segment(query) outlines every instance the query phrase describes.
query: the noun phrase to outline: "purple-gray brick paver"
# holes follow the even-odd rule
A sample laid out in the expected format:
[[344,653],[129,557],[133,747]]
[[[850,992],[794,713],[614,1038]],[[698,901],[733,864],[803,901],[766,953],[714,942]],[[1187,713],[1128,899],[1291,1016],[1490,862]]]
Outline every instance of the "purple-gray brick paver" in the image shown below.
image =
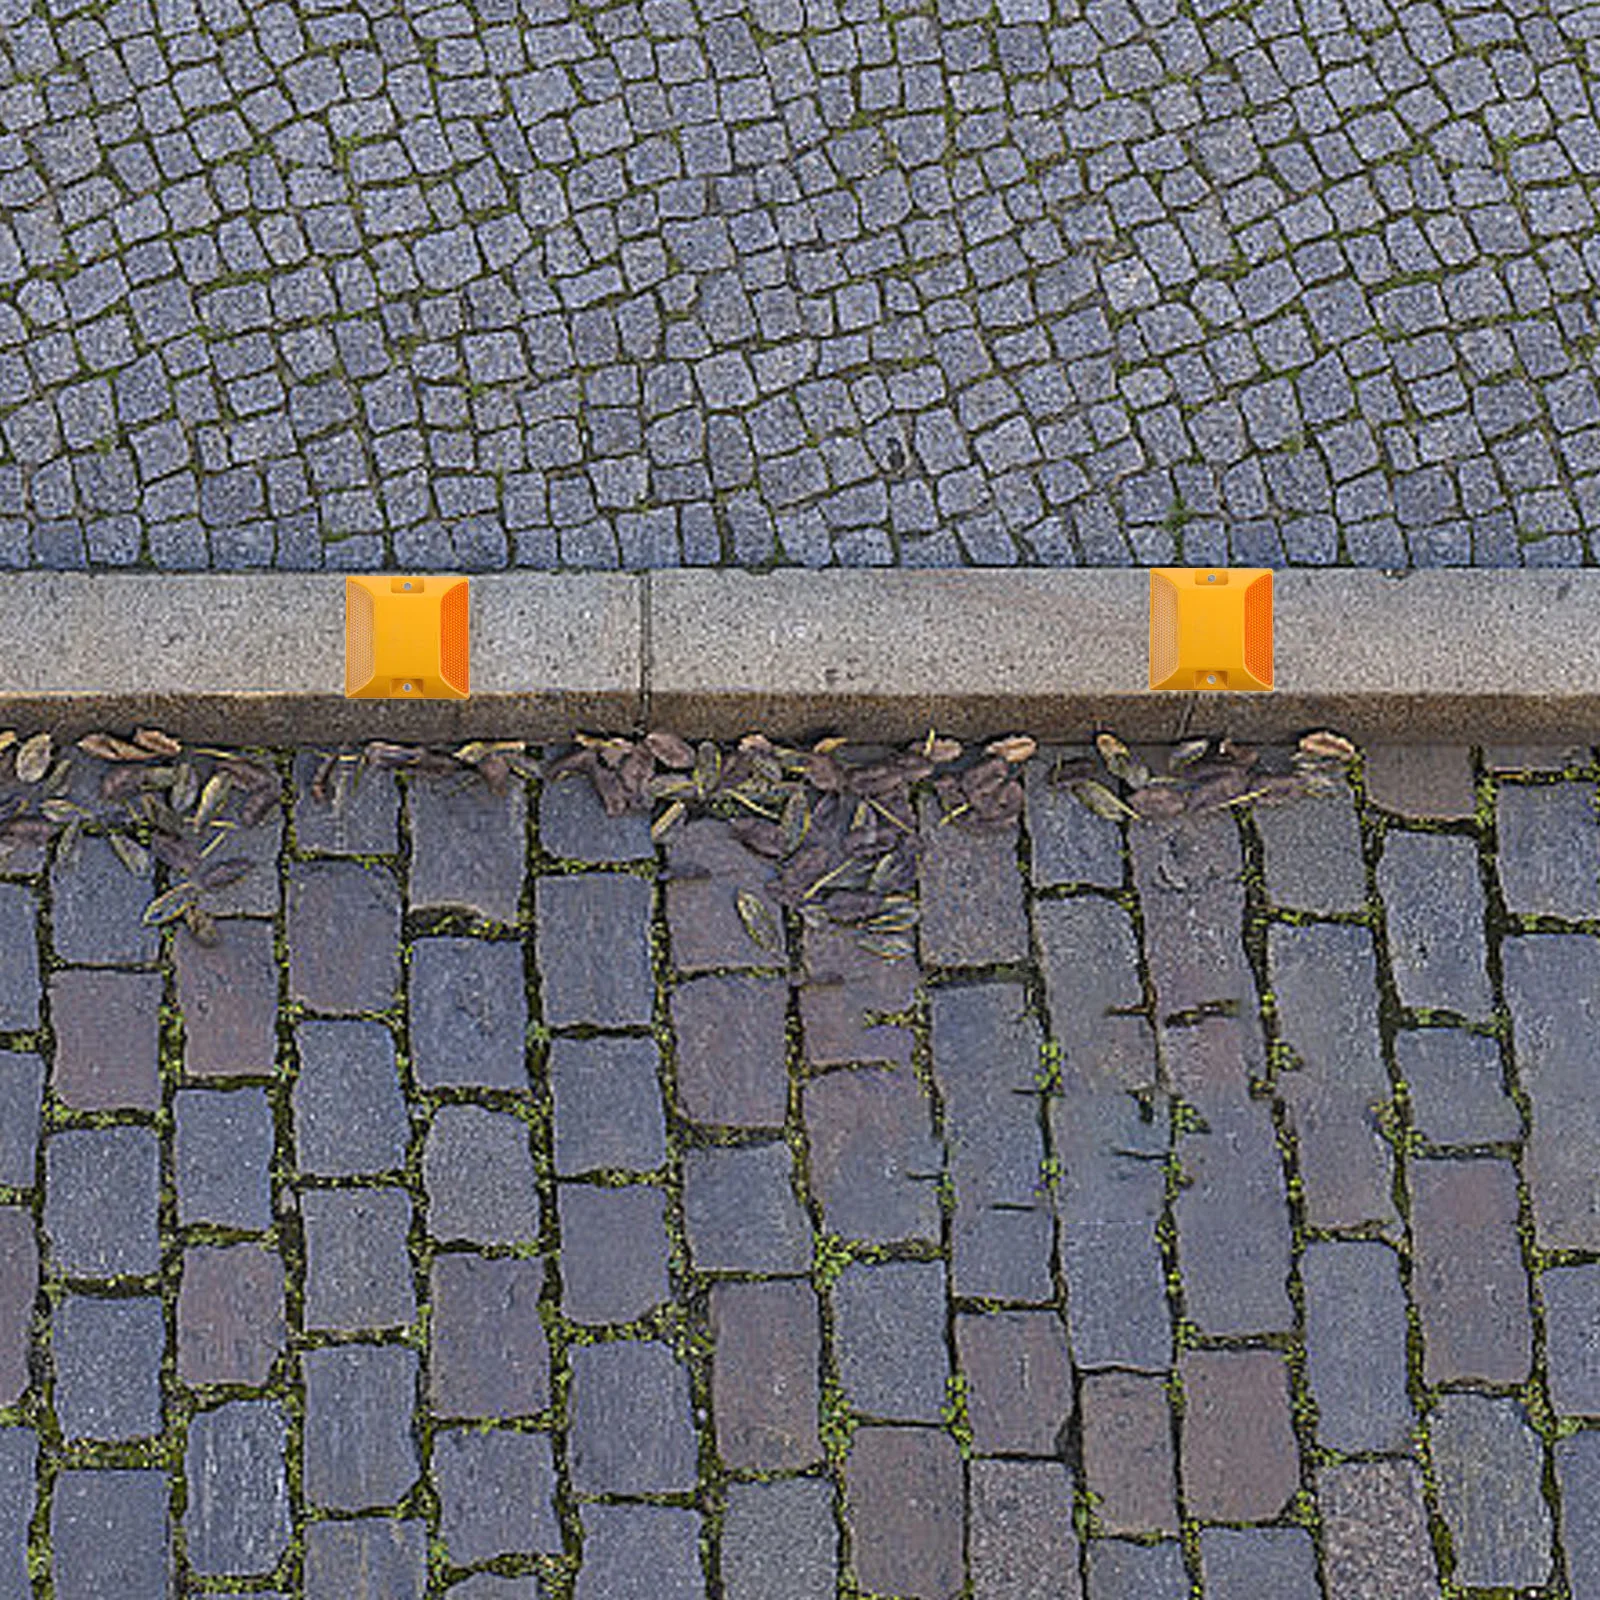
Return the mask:
[[[13,856],[1,891],[0,1167],[0,1600],[23,1599],[47,1570],[58,1600],[213,1589],[283,1600],[830,1600],[842,1586],[907,1600],[1188,1600],[1423,1600],[1509,1588],[1577,1600],[1600,1580],[1596,1222],[1590,1038],[1600,959],[1580,893],[1593,847],[1584,764],[1441,747],[1421,762],[1376,751],[1363,781],[1322,799],[1123,826],[1092,815],[1052,773],[1056,751],[1024,763],[1025,812],[993,833],[935,824],[923,845],[915,955],[887,962],[806,905],[779,953],[749,938],[736,894],[775,896],[774,870],[724,817],[699,817],[652,841],[647,815],[607,818],[584,778],[513,784],[510,800],[372,770],[344,823],[308,794],[309,753],[292,751],[295,791],[238,845],[262,880],[231,886],[214,947],[171,925],[140,958],[79,912],[100,868]],[[816,431],[819,460],[839,465],[829,408],[872,401],[828,373],[789,417],[753,358],[752,429]],[[947,24],[907,15],[831,73],[921,70]],[[675,95],[695,31],[658,15],[623,81]],[[681,394],[743,392],[741,372],[685,353],[687,391],[653,378],[648,405],[681,416]],[[466,362],[509,361],[502,307],[478,294],[462,310]],[[1013,63],[1067,47],[1006,16],[961,37]],[[773,12],[759,37],[714,18],[714,60],[810,44]],[[333,84],[282,26],[286,92],[314,99]],[[347,426],[331,388],[295,404],[319,452]],[[574,96],[591,87],[570,31],[539,38]],[[441,526],[406,551],[468,566]],[[444,30],[430,51],[465,67],[474,39]],[[198,60],[169,72],[184,97],[211,93]],[[541,487],[568,520],[581,510],[557,468]],[[1000,413],[983,451],[1028,449]],[[222,253],[245,260],[242,230],[206,223]],[[416,326],[448,344],[453,322],[424,304]],[[365,171],[384,137],[357,133],[348,160]],[[860,160],[866,129],[841,129],[837,160]],[[340,560],[382,560],[358,532]],[[909,452],[953,448],[912,426]]]

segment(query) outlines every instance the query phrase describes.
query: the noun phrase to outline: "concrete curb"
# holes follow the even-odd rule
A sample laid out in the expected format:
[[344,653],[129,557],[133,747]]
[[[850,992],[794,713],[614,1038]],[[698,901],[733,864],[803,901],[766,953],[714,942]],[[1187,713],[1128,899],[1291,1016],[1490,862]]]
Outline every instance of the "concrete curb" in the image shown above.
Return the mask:
[[1174,695],[1147,691],[1148,576],[1143,570],[895,571],[495,573],[472,578],[473,696],[465,702],[346,701],[343,692],[343,575],[192,575],[25,573],[0,578],[7,628],[0,650],[0,726],[49,725],[67,736],[154,719],[182,736],[252,743],[339,742],[377,736],[417,741],[488,735],[548,740],[581,728],[623,730],[647,723],[718,738],[758,728],[784,738],[835,727],[865,738],[910,738],[932,726],[964,737],[1018,728],[1048,739],[1075,739],[1103,725],[1143,741],[1222,729],[1255,739],[1278,739],[1326,723],[1362,740],[1582,740],[1600,737],[1600,571],[1284,571],[1275,575],[1277,688],[1270,694]]

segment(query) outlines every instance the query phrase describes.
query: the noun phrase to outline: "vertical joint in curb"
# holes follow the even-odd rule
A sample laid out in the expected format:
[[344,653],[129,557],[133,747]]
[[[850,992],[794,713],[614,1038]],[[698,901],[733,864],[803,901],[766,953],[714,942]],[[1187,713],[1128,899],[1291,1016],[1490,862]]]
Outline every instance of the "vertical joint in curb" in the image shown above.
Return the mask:
[[637,702],[640,734],[649,730],[651,719],[653,657],[651,571],[647,568],[639,574],[639,676]]

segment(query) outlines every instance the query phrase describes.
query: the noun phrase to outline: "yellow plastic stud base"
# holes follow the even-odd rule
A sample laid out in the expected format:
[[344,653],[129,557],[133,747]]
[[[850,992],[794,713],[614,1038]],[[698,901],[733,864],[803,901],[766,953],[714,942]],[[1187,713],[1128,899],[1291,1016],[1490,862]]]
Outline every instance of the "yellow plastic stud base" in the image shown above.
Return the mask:
[[469,579],[457,576],[382,574],[346,577],[346,698],[458,699],[469,696]]
[[1272,569],[1236,569],[1199,567],[1150,569],[1150,689],[1192,692],[1267,691],[1273,688]]

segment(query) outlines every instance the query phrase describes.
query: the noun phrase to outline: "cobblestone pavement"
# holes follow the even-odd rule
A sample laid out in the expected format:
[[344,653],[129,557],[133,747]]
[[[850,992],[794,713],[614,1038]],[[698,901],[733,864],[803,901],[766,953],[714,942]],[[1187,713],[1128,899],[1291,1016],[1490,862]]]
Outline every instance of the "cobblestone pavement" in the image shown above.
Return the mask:
[[0,566],[341,568],[1201,563],[1514,566],[1585,563],[1600,525],[1594,181],[1600,173],[1593,7],[1555,0],[816,0],[478,1],[0,0]]
[[785,923],[786,960],[754,943],[732,906],[766,871],[711,817],[653,846],[644,819],[607,820],[581,780],[490,797],[374,772],[339,822],[303,797],[312,757],[296,757],[293,801],[246,837],[265,870],[219,892],[220,945],[140,929],[150,893],[91,835],[76,864],[14,858],[0,892],[0,1598],[72,1600],[246,1592],[320,1600],[1191,1600],[1417,1600],[1431,1595],[1591,1600],[1600,1593],[1600,1122],[1592,1043],[1600,994],[1600,843],[1590,751],[1371,751],[1339,796],[1118,831],[1030,770],[1028,811],[1006,833],[928,832],[916,962],[863,956],[849,933]]

